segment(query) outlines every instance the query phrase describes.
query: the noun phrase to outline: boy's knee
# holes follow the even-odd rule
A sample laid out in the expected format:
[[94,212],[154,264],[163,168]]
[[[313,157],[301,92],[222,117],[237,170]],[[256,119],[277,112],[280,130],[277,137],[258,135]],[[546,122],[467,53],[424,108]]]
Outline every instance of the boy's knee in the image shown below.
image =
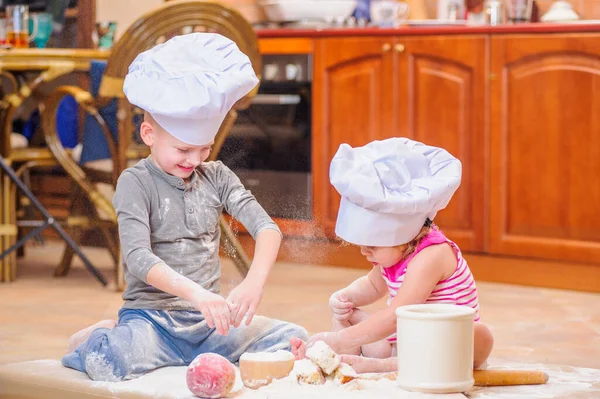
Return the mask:
[[308,340],[309,336],[308,331],[303,327],[295,324],[289,323],[286,330],[287,336],[286,338],[290,339],[294,337],[298,338],[304,341]]
[[111,337],[104,333],[93,334],[89,339],[85,348],[82,348],[81,355],[86,372],[93,381],[122,381],[128,375],[130,366],[128,363],[127,344],[119,341],[118,337]]
[[281,328],[280,335],[281,339],[289,345],[290,339],[293,338],[298,338],[304,341],[308,341],[309,337],[308,331],[303,327],[292,323],[287,323]]
[[306,329],[298,325],[292,323],[265,319],[265,320],[270,326],[267,331],[257,343],[257,348],[252,348],[256,350],[265,350],[270,351],[282,349],[283,350],[291,350],[290,340],[294,337],[301,339],[305,341],[308,340],[309,336]]

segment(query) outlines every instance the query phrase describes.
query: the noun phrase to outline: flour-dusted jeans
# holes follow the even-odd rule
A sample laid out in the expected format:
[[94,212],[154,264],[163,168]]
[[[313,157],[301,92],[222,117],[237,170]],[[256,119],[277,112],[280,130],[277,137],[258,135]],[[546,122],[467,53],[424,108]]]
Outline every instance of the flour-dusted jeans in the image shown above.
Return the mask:
[[64,356],[62,360],[62,365],[87,373],[93,381],[118,381],[136,378],[151,370],[166,366],[187,366],[198,354],[210,352],[217,353],[236,363],[244,352],[254,352],[284,350],[290,350],[290,337],[297,337],[304,340],[308,339],[308,332],[303,328],[294,324],[255,315],[249,327],[243,324],[237,328],[231,328],[227,336],[219,335],[214,328],[209,328],[202,314],[196,311],[169,311],[126,309],[120,309],[118,325],[113,329],[100,328],[93,331],[88,340],[77,347],[75,351]]

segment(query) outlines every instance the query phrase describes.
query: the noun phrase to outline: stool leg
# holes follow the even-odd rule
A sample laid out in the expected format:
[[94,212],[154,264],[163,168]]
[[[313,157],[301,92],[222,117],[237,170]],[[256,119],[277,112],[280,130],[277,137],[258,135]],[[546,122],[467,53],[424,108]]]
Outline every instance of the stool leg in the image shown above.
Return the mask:
[[[7,265],[7,258],[2,258],[4,259],[0,259],[0,282],[7,282],[5,276],[5,272]],[[0,198],[2,198],[3,205],[6,201],[6,191],[4,188],[4,175],[0,170]],[[5,241],[6,237],[5,235],[0,235],[0,253],[4,252],[8,248]],[[0,206],[0,226],[6,223],[4,216],[4,206]]]
[[[0,212],[2,215],[3,223],[10,224],[11,217],[10,216],[11,191],[9,175],[3,174],[1,183],[3,195],[3,203]],[[3,281],[8,282],[13,281],[11,259],[12,261],[12,256],[6,256],[1,260],[3,272]],[[12,246],[11,245],[12,240],[8,234],[0,238],[2,242],[2,253]]]
[[[12,183],[8,176],[6,178],[6,189],[9,193],[8,198],[5,205],[6,208],[5,217],[9,224],[16,226],[17,222],[16,207],[16,200],[17,196],[16,191],[13,191]],[[10,281],[16,280],[17,276],[17,251],[13,251],[7,258],[10,266]],[[7,247],[14,245],[17,241],[17,235],[12,236],[10,235],[6,238],[8,238],[8,243]]]
[[125,287],[125,283],[123,263],[121,252],[120,243],[119,245],[118,256],[118,260],[116,264],[115,273],[116,292],[120,292],[124,291]]
[[[55,268],[54,275],[56,277],[65,277],[69,273],[75,252],[71,246],[67,245],[64,250],[60,264]],[[81,191],[76,184],[72,191],[69,213],[72,216],[77,216],[85,214],[84,204],[81,199]],[[80,244],[83,236],[83,228],[76,226],[66,227],[67,232],[77,244]]]
[[222,216],[221,214],[219,222],[221,230],[221,246],[225,249],[227,254],[231,257],[242,277],[245,277],[250,269],[251,261],[247,255],[241,244],[233,232],[223,214]]
[[[75,252],[71,246],[66,245],[60,264],[55,268],[54,275],[56,277],[65,277],[69,273]],[[81,229],[77,228],[72,228],[74,229],[70,229],[69,233],[71,237],[76,243],[80,243],[82,234]]]

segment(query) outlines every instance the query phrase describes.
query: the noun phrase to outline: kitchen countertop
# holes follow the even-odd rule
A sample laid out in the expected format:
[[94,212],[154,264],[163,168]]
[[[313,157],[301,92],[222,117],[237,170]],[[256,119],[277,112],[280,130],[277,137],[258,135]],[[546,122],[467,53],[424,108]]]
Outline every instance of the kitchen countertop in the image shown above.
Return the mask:
[[593,21],[583,21],[572,23],[557,24],[545,23],[511,24],[496,26],[485,25],[481,26],[437,26],[433,25],[421,26],[403,26],[396,28],[379,28],[373,27],[353,28],[343,27],[337,28],[333,27],[321,28],[257,28],[256,31],[259,38],[322,37],[361,36],[399,36],[422,35],[452,35],[475,34],[531,34],[554,33],[600,33],[600,20]]

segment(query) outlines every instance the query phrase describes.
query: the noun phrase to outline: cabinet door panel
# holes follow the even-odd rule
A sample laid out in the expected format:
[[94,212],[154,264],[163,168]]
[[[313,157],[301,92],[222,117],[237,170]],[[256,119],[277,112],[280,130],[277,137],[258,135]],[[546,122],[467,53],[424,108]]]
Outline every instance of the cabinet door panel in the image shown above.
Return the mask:
[[491,224],[490,250],[495,253],[600,263],[600,213],[596,205],[600,202],[600,63],[600,39],[592,37],[567,35],[556,37],[517,37],[495,38],[492,43],[492,74],[498,78],[492,83],[491,145]]
[[391,49],[392,40],[384,38],[357,38],[353,39],[326,39],[318,40],[315,47],[314,63],[313,126],[313,191],[315,221],[332,237],[340,199],[339,195],[329,183],[329,165],[340,144],[345,143],[355,146],[363,145],[383,135],[387,135],[386,130],[392,130],[392,124],[387,122],[392,119],[392,96],[393,88],[391,82],[393,61]]
[[422,38],[398,39],[405,51],[398,53],[398,81],[397,134],[413,138],[426,144],[443,147],[462,161],[463,169],[462,183],[447,208],[438,214],[436,221],[445,232],[465,250],[482,252],[485,248],[485,187],[484,180],[486,167],[485,148],[486,137],[485,116],[486,102],[485,61],[486,39],[479,37]]

